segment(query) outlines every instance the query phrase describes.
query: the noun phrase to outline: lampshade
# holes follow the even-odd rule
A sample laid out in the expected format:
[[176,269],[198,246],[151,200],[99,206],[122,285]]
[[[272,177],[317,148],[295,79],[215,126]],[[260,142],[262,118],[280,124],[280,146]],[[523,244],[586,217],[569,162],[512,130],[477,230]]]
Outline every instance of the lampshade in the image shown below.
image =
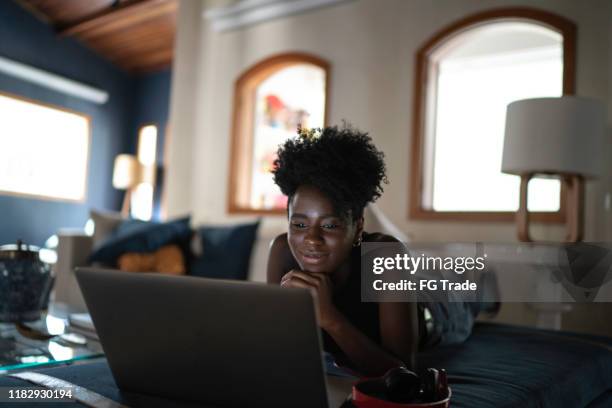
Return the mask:
[[542,98],[519,100],[508,105],[502,164],[502,172],[511,174],[544,173],[580,175],[589,178],[597,177],[601,174],[602,159],[605,125],[605,116],[604,105],[598,101],[581,97],[566,96],[557,98]]
[[141,166],[136,157],[128,154],[121,154],[115,157],[113,175],[113,187],[120,189],[128,189],[134,187],[140,182],[141,176]]

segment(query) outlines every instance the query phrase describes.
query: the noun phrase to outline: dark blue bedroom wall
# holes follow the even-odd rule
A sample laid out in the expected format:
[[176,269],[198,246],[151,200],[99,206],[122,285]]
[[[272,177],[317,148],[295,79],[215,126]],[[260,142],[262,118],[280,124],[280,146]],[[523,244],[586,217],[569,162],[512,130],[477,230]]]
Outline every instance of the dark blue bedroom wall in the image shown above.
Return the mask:
[[113,159],[120,152],[130,152],[133,147],[133,123],[135,104],[135,81],[131,76],[121,71],[73,39],[57,37],[51,27],[37,19],[12,1],[2,0],[0,4],[0,55],[78,81],[109,91],[110,99],[102,106],[31,84],[0,74],[0,91],[71,109],[90,116],[92,125],[87,194],[86,203],[70,203],[18,197],[0,194],[0,244],[10,243],[20,238],[29,243],[40,245],[60,228],[69,227],[83,227],[87,219],[89,208],[118,209],[123,195],[111,186]]

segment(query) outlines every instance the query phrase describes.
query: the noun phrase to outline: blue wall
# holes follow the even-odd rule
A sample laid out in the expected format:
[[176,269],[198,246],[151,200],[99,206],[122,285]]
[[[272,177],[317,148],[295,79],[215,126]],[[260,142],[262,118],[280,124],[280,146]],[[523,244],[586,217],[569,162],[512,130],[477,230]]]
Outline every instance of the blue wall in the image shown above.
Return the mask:
[[[25,97],[77,111],[91,116],[92,133],[88,179],[87,198],[85,203],[71,203],[0,195],[0,245],[15,242],[18,238],[33,244],[42,245],[47,238],[63,227],[82,228],[88,218],[89,208],[111,209],[118,210],[121,204],[123,193],[112,188],[112,169],[114,157],[121,152],[133,152],[135,144],[135,118],[146,114],[147,108],[138,107],[138,100],[151,104],[149,100],[139,94],[159,88],[158,83],[163,83],[166,77],[168,89],[170,73],[163,73],[158,76],[135,78],[117,68],[73,39],[58,37],[51,28],[11,1],[2,0],[0,4],[0,55],[78,81],[106,90],[110,96],[109,101],[103,105],[98,105],[13,78],[0,74],[0,91]],[[157,101],[151,105],[165,106],[164,123],[167,119],[168,96],[164,101]],[[157,107],[156,114],[163,109]]]

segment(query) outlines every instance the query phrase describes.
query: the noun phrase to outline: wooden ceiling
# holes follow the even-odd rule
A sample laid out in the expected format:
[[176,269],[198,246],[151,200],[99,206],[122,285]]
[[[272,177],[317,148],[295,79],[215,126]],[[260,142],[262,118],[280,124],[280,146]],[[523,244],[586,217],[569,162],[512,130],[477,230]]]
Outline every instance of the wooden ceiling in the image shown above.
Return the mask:
[[153,72],[170,66],[172,62],[178,0],[17,0],[27,9],[53,26],[60,36],[75,37],[101,55],[128,72],[141,73]]

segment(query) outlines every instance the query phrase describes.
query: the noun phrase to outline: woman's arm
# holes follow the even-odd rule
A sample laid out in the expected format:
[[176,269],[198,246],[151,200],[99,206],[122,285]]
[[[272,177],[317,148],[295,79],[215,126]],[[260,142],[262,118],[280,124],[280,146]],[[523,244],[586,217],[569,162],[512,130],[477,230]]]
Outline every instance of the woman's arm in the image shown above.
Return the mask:
[[272,284],[280,284],[282,276],[292,269],[297,267],[295,260],[294,260],[289,247],[287,239],[287,233],[279,234],[272,242],[271,241],[267,266],[267,283]]
[[281,287],[299,287],[313,290],[315,297],[319,326],[329,334],[351,362],[354,369],[367,376],[380,376],[390,369],[405,365],[403,361],[378,345],[358,329],[336,308],[331,299],[332,295],[332,284],[328,275],[323,273],[308,273],[294,269],[281,277]]
[[[271,242],[267,271],[267,282],[284,286],[299,287],[310,289],[316,293],[316,300],[320,326],[329,334],[360,373],[370,376],[376,376],[381,375],[391,368],[407,365],[413,367],[414,356],[412,352],[413,348],[412,344],[418,344],[418,333],[415,328],[414,336],[410,337],[411,330],[406,330],[405,327],[412,327],[412,321],[416,322],[416,306],[412,303],[381,303],[379,309],[381,339],[384,347],[378,345],[358,329],[340,312],[333,305],[331,301],[331,283],[327,275],[307,273],[297,270],[298,266],[292,256],[287,241],[287,234],[281,234]],[[410,319],[412,310],[405,306],[414,306],[414,313],[415,319],[401,322],[402,318]]]
[[[404,302],[379,302],[379,327],[382,345],[385,349],[401,360],[411,369],[416,369],[416,353],[418,349],[419,339],[419,334],[418,315],[416,297],[411,293],[406,293],[407,297]],[[396,238],[385,234],[376,233],[369,235],[369,242],[377,242],[400,243]],[[403,244],[402,246],[407,254],[408,251]]]
[[383,302],[379,303],[379,315],[381,342],[384,348],[403,361],[409,369],[416,370],[416,360],[415,356],[418,349],[419,339],[419,334],[417,304],[414,300],[410,302]]
[[406,366],[406,362],[396,357],[378,345],[354,326],[340,313],[339,313],[328,326],[324,328],[342,350],[354,366],[354,368],[364,375],[369,376],[380,376],[390,369],[395,367]]

